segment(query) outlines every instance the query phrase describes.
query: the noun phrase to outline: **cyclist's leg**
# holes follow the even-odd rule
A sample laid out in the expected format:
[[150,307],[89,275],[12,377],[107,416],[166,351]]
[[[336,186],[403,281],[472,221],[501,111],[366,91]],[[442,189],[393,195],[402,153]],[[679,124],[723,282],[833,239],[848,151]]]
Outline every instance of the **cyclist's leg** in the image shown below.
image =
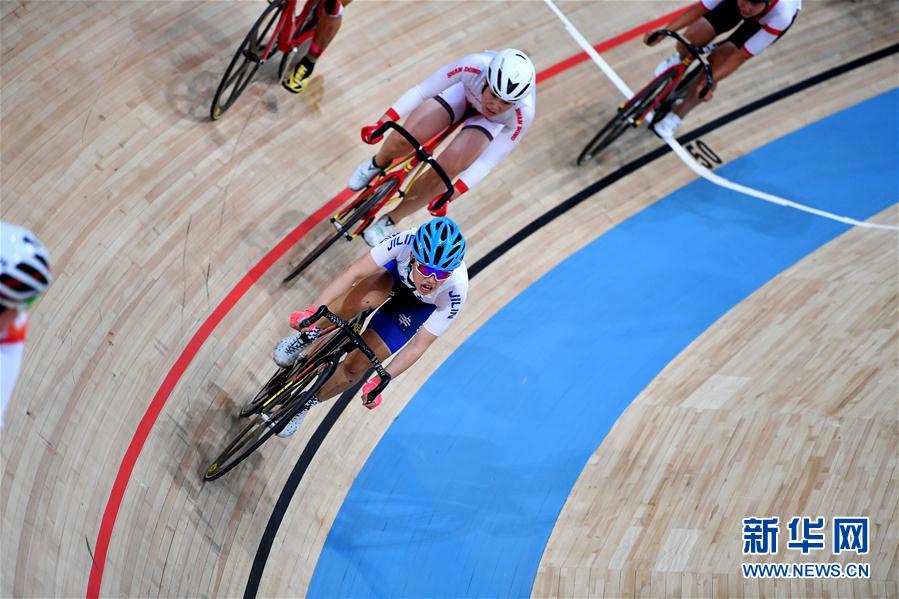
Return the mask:
[[[741,20],[736,0],[726,0],[707,13],[701,16],[688,26],[684,33],[684,37],[695,46],[703,46],[709,44],[718,35],[735,27]],[[676,53],[666,58],[658,64],[653,72],[657,76],[689,55],[687,48],[679,42],[676,45]]]
[[[344,319],[348,319],[357,314],[366,310],[377,308],[389,297],[395,281],[390,272],[385,271],[361,280],[348,291],[328,304],[328,308],[335,314]],[[295,363],[305,350],[304,338],[300,332],[294,332],[280,340],[273,353],[273,359],[280,367],[286,367]],[[331,325],[329,320],[323,318],[312,325],[318,328],[326,328]]]
[[[395,279],[389,271],[384,271],[361,280],[347,292],[330,303],[328,307],[332,312],[342,318],[347,319],[365,310],[377,308],[387,300],[395,283]],[[323,328],[329,325],[327,319],[323,319],[315,325]]]
[[[461,118],[467,108],[463,84],[458,83],[433,98],[427,99],[409,115],[404,124],[404,128],[423,144],[444,130],[457,118]],[[351,175],[348,185],[351,190],[362,190],[382,169],[390,165],[393,161],[410,153],[412,149],[402,136],[392,131],[380,147],[377,154],[359,165]],[[365,237],[371,246],[388,234],[386,230],[377,234],[377,239]]]
[[[686,29],[684,36],[689,42],[696,46],[703,46],[709,44],[718,34],[713,24],[705,17],[701,17]],[[681,57],[685,57],[688,53],[687,49],[679,41],[676,46]]]
[[[403,125],[406,130],[423,143],[432,138],[452,124],[452,112],[455,107],[441,96],[434,98],[430,98],[424,102],[410,114]],[[395,132],[391,132],[380,147],[375,157],[375,164],[381,167],[386,167],[395,160],[409,153],[412,149],[406,140]]]
[[284,86],[291,91],[298,93],[303,90],[311,77],[317,61],[336,35],[342,22],[343,8],[351,2],[351,0],[322,0],[317,9],[317,25],[306,54],[297,63],[288,77],[284,80]]
[[[319,401],[329,400],[355,385],[371,367],[371,361],[358,349],[352,352],[340,363],[332,376],[319,391],[318,396]],[[393,353],[379,335],[371,330],[366,330],[361,337],[382,363]]]
[[[686,36],[694,45],[700,46],[710,43],[715,37],[736,27],[738,28],[707,58],[712,70],[713,83],[704,100],[710,100],[719,81],[727,76],[745,62],[746,57],[735,51],[743,42],[746,35],[751,35],[753,27],[757,28],[758,24],[754,22],[744,21],[736,0],[726,0],[689,27]],[[700,102],[699,93],[706,84],[705,78],[697,75],[690,83],[679,104],[657,125],[653,125],[654,130],[662,136],[672,135],[684,117]],[[679,53],[686,54],[686,48],[679,47]],[[734,40],[741,40],[736,45]]]
[[318,23],[309,49],[306,55],[316,59],[321,56],[336,35],[342,23],[343,9],[350,4],[352,0],[323,0],[319,6],[318,11]]
[[[472,164],[485,150],[501,127],[481,117],[469,120],[447,147],[436,159],[450,179],[454,180]],[[391,214],[392,220],[396,223],[427,205],[432,199],[447,189],[433,169],[428,169],[417,181],[403,200]]]
[[[739,68],[750,57],[731,42],[722,43],[707,59],[712,72],[713,82],[712,87],[704,99],[707,101],[711,99],[715,90],[720,82]],[[696,77],[689,90],[684,97],[682,103],[673,109],[674,113],[683,119],[701,100],[698,94],[706,84],[705,77]]]
[[[435,309],[434,305],[424,304],[413,295],[411,291],[399,282],[394,262],[391,273],[395,276],[394,295],[372,316],[368,328],[363,335],[365,342],[382,362],[398,351],[413,338],[418,330]],[[349,355],[340,365],[335,373],[318,394],[320,400],[328,399],[355,385],[371,367],[371,362],[357,349]]]

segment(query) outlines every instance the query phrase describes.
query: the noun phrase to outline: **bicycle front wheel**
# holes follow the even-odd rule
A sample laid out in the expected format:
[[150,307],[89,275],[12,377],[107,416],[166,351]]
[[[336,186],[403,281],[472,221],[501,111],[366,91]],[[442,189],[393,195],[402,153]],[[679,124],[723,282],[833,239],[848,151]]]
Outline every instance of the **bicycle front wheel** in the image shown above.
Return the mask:
[[599,154],[621,136],[627,128],[638,126],[640,118],[655,104],[661,101],[663,95],[667,95],[670,90],[670,83],[680,75],[678,71],[667,71],[655,79],[621,106],[613,117],[590,141],[584,148],[577,159],[577,164],[580,165]]
[[240,409],[239,416],[244,417],[249,416],[260,411],[267,402],[271,398],[285,387],[290,375],[295,367],[290,368],[282,368],[277,371],[254,397]]
[[315,395],[333,373],[336,365],[333,361],[324,361],[298,380],[288,382],[293,387],[284,390],[286,398],[292,400],[277,403],[268,410],[252,414],[247,425],[237,434],[221,453],[208,467],[203,478],[208,481],[221,477],[244,460],[273,435],[282,430],[293,416],[300,412]]
[[[215,93],[210,111],[211,120],[217,120],[229,109],[250,83],[258,70],[268,57],[265,52],[270,41],[278,35],[278,25],[285,7],[285,0],[279,0],[268,5],[242,41],[224,74]],[[277,51],[273,43],[272,52]]]
[[395,178],[391,177],[383,181],[376,186],[364,192],[346,209],[332,219],[338,230],[332,235],[321,242],[283,279],[282,283],[287,284],[297,277],[332,245],[343,236],[364,216],[394,192],[398,184]]
[[309,345],[307,355],[300,357],[294,365],[286,368],[281,368],[275,373],[255,396],[240,409],[239,416],[245,417],[264,410],[271,412],[274,404],[287,402],[292,395],[293,390],[301,388],[303,384],[300,379],[308,375],[321,358],[331,352],[335,347],[334,342],[340,333],[336,328],[331,331],[322,334]]

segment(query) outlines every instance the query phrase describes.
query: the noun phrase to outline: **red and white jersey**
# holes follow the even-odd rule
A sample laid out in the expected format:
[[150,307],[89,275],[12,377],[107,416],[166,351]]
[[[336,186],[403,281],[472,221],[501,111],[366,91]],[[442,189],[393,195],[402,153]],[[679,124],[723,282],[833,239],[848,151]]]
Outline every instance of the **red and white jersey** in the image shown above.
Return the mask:
[[484,114],[481,99],[486,82],[486,69],[496,52],[491,50],[468,55],[439,69],[422,82],[406,92],[396,101],[388,112],[397,120],[407,116],[425,101],[457,85],[463,87],[465,102],[481,115],[477,119],[484,119],[498,126],[489,128],[493,139],[480,157],[459,176],[462,191],[472,188],[516,146],[534,119],[536,107],[536,86],[532,86],[527,96],[508,110],[499,115],[489,116]]
[[27,313],[23,311],[18,313],[13,321],[0,332],[0,431],[3,427],[3,417],[18,377],[23,351],[28,319]]
[[23,311],[17,313],[15,319],[7,326],[0,331],[0,344],[21,343],[25,341],[27,328],[28,318],[27,312]]
[[[801,8],[801,0],[771,0],[766,10],[760,15],[747,20],[758,22],[761,26],[760,30],[746,41],[742,49],[751,56],[758,55],[775,41],[792,23],[796,15]],[[701,0],[702,5],[709,10],[713,9],[723,2],[737,0]]]

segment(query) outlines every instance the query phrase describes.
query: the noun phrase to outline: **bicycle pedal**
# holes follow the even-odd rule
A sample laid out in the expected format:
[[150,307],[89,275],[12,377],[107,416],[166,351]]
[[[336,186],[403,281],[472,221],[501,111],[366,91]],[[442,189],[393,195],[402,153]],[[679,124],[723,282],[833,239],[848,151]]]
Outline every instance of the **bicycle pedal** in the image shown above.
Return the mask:
[[352,240],[353,236],[348,229],[344,229],[344,224],[340,220],[335,217],[331,217],[331,223],[335,230],[339,233],[343,234],[344,238],[348,241]]

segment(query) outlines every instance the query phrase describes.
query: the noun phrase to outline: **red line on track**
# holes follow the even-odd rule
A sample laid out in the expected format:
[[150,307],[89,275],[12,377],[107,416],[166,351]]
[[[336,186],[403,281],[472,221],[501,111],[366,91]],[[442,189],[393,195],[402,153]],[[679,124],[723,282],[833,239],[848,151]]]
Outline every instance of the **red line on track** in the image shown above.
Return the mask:
[[106,557],[117,515],[131,474],[145,442],[163,407],[183,374],[207,339],[223,319],[241,298],[287,250],[302,238],[314,227],[333,213],[355,193],[346,188],[299,225],[261,259],[236,285],[197,330],[166,376],[142,418],[123,458],[106,505],[96,543],[94,558],[87,587],[87,597],[94,598],[99,596]]
[[[89,599],[99,598],[108,549],[118,513],[132,472],[142,449],[162,409],[182,376],[202,346],[218,325],[249,289],[265,274],[268,269],[313,228],[330,215],[355,193],[345,189],[299,225],[261,259],[236,285],[197,330],[166,376],[147,409],[123,457],[105,508],[98,533],[86,594]],[[669,21],[689,8],[688,6],[648,22],[596,45],[595,49],[600,52],[613,48]],[[538,73],[537,83],[544,81],[587,60],[587,54],[583,52],[558,63]]]
[[[691,8],[691,4],[627,31],[594,46],[594,50],[601,53],[652,30],[657,29]],[[586,52],[581,52],[545,69],[536,75],[538,84],[563,72],[587,60],[588,56]]]

